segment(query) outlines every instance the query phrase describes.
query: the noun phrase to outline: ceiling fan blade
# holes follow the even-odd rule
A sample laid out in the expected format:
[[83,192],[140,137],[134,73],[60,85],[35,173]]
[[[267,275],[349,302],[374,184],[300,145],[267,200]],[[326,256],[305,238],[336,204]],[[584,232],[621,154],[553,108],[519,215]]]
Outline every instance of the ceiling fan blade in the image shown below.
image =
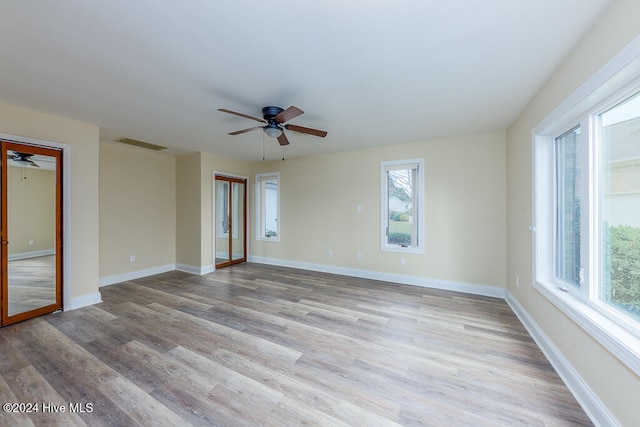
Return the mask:
[[250,119],[260,122],[266,123],[266,122],[263,118],[259,118],[248,115],[230,110],[226,109],[218,109],[218,111],[226,113],[231,114]]
[[237,135],[245,133],[258,129],[263,129],[263,127],[261,126],[255,126],[257,127],[253,127],[229,133],[229,135]]
[[35,167],[40,168],[40,166],[34,162],[30,160],[27,160],[27,161],[31,166]]
[[279,136],[278,135],[277,139],[280,145],[283,146],[290,144],[284,132]]
[[327,133],[326,131],[319,130],[301,126],[295,125],[284,125],[285,128],[292,131],[315,136],[320,137],[324,137],[328,134]]
[[304,113],[302,110],[294,106],[290,106],[290,107],[283,111],[278,114],[274,119],[280,123],[283,123],[288,121]]

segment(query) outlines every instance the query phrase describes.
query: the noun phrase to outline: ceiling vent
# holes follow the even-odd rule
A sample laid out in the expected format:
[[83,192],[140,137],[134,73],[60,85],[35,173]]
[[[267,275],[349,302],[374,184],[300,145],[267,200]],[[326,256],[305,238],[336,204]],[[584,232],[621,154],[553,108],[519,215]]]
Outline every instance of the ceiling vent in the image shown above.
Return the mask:
[[167,149],[167,147],[157,145],[137,140],[123,137],[114,140],[114,141],[142,148],[158,151]]

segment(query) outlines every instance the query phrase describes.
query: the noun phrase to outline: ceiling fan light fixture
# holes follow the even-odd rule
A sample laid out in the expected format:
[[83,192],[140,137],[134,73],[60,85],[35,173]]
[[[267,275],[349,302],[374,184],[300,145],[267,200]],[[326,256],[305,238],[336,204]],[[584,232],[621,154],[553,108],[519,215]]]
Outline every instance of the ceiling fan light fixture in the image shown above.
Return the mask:
[[270,137],[275,138],[277,138],[281,136],[283,132],[281,128],[276,125],[278,124],[273,123],[268,126],[264,128],[264,132]]

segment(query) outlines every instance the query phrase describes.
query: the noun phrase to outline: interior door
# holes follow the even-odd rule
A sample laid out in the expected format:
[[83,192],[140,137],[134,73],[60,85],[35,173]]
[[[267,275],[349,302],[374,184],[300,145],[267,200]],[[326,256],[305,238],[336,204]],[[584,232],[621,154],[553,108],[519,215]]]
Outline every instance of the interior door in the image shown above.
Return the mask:
[[216,268],[222,267],[246,261],[246,179],[215,175],[215,222],[214,226],[215,240],[215,264]]
[[62,154],[61,150],[6,141],[2,141],[1,158],[1,243],[0,247],[1,269],[0,307],[3,326],[62,309]]

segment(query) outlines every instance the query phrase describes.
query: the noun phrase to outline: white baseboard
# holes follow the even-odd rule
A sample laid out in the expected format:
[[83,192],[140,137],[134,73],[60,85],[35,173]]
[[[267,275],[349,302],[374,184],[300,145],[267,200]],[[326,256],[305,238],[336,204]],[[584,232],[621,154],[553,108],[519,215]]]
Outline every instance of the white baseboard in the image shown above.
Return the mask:
[[505,298],[506,301],[541,350],[582,407],[593,423],[597,426],[620,426],[618,422],[575,370],[570,363],[548,337],[524,308],[510,292],[506,291]]
[[12,261],[32,258],[51,255],[55,255],[55,249],[46,249],[42,250],[10,254],[8,256],[8,261]]
[[215,269],[213,265],[199,267],[185,264],[168,264],[166,265],[114,275],[103,277],[99,279],[99,287],[106,286],[126,281],[133,280],[154,275],[176,270],[198,275],[202,275],[210,273]]
[[84,295],[76,298],[71,298],[69,302],[65,306],[64,311],[69,311],[96,304],[101,303],[102,301],[100,292],[96,292],[96,293]]
[[136,279],[167,272],[172,271],[176,269],[176,264],[168,264],[167,265],[161,266],[119,274],[100,278],[99,281],[99,287],[110,285]]
[[250,256],[247,261],[258,263],[316,271],[390,282],[411,285],[428,288],[454,291],[477,295],[499,298],[504,299],[505,295],[505,288],[476,284],[435,279],[415,276],[387,273],[318,264],[298,262],[287,260],[262,257]]
[[190,274],[203,275],[213,272],[215,270],[215,266],[213,264],[205,266],[200,266],[202,267],[197,266],[182,264],[176,264],[175,269],[179,271],[190,273]]

